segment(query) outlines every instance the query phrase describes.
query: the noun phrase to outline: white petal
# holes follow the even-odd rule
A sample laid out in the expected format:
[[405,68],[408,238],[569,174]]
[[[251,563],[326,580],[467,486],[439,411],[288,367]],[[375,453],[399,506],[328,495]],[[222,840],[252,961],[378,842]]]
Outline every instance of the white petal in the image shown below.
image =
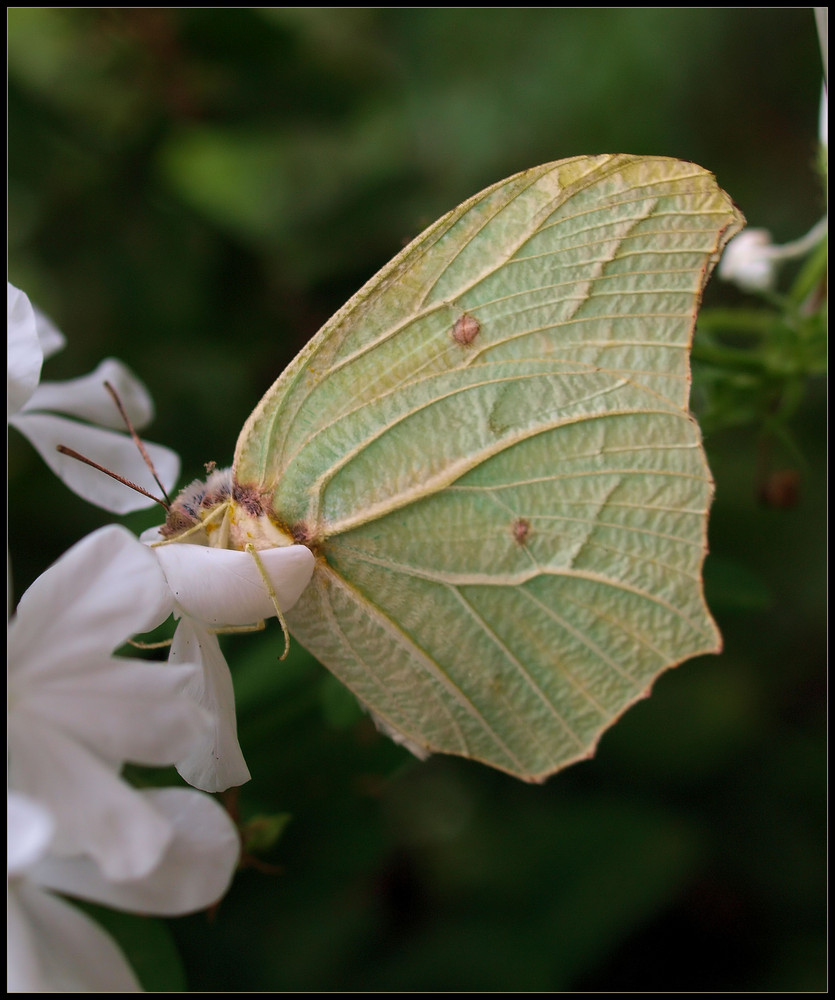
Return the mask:
[[55,834],[51,849],[56,854],[70,855],[89,854],[109,879],[141,878],[154,868],[173,836],[170,824],[150,806],[145,799],[118,777],[116,763],[109,764],[72,739],[39,723],[26,713],[14,712],[9,714],[9,786],[43,802],[55,818]]
[[37,327],[37,332],[44,359],[48,359],[65,347],[66,343],[66,338],[49,317],[40,310],[37,306],[33,306]]
[[822,89],[819,110],[819,141],[824,148],[828,148],[828,105],[826,83],[822,83]]
[[159,525],[143,530],[138,537],[140,542],[148,546],[157,546],[163,537],[161,532],[164,525]]
[[769,232],[763,229],[754,228],[745,230],[733,238],[728,244],[719,263],[718,274],[724,280],[736,283],[745,291],[762,291],[772,286],[776,276],[774,250]]
[[7,380],[7,416],[11,415],[21,409],[36,389],[40,376],[44,353],[38,338],[35,311],[24,293],[9,283],[7,287],[8,311],[8,357]]
[[152,553],[125,528],[114,525],[100,529],[79,542],[33,583],[21,599],[9,630],[9,675],[24,670],[28,673],[63,671],[69,663],[84,662],[85,657],[110,653],[132,636],[152,630],[170,615],[173,603],[169,588]]
[[[159,488],[131,438],[127,435],[47,414],[27,411],[12,416],[9,422],[28,438],[54,473],[72,490],[84,499],[114,513],[123,514],[153,506],[153,501],[79,461],[56,451],[59,444],[69,447],[142,487],[154,496],[159,496]],[[179,457],[169,449],[152,443],[143,443],[166,490],[171,490],[179,477]]]
[[[254,558],[248,553],[189,544],[173,543],[154,547],[177,603],[187,615],[212,626],[230,626],[252,624],[275,615],[275,609]],[[312,577],[314,558],[307,546],[293,545],[258,551],[259,556],[274,588],[278,605],[282,611],[289,610],[296,602]]]
[[81,377],[65,381],[47,381],[40,384],[27,403],[26,409],[63,414],[101,426],[125,432],[126,427],[113,399],[105,387],[105,381],[112,385],[135,428],[139,429],[147,425],[153,419],[153,404],[149,393],[143,384],[123,362],[110,358],[101,362],[93,372]]
[[44,853],[52,838],[54,827],[52,817],[44,807],[27,796],[9,790],[7,801],[7,860],[8,873],[11,878],[32,864]]
[[195,742],[190,751],[177,762],[177,769],[183,778],[193,786],[208,792],[218,792],[241,785],[251,778],[238,741],[234,694],[230,670],[220,649],[217,637],[188,618],[184,618],[178,623],[168,663],[202,663],[202,669],[185,688],[185,693],[211,714],[213,725],[206,738]]
[[58,992],[140,992],[141,988],[123,954],[110,937],[95,923],[76,908],[28,883],[23,883],[9,892],[8,921],[8,992]]
[[215,903],[227,890],[238,862],[240,843],[236,828],[226,812],[214,799],[194,790],[170,788],[150,790],[141,793],[153,808],[167,819],[175,833],[167,850],[154,870],[141,879],[115,882],[104,879],[94,865],[86,859],[57,859],[51,857],[39,863],[32,872],[38,881],[59,891],[124,910],[162,915],[179,915],[204,909]]
[[[21,905],[19,884],[10,884],[7,891],[7,993],[28,992],[45,992],[50,988],[41,970],[38,952],[38,936],[28,911]],[[39,891],[34,888],[27,891]]]
[[59,730],[108,760],[133,762],[151,766],[166,766],[176,762],[198,745],[204,745],[212,730],[212,719],[184,689],[203,674],[198,666],[188,665],[173,667],[169,664],[109,658],[102,660],[98,665],[88,664],[63,676],[55,672],[38,678],[38,682],[25,688],[19,683],[15,685],[15,712],[22,712],[51,728]]

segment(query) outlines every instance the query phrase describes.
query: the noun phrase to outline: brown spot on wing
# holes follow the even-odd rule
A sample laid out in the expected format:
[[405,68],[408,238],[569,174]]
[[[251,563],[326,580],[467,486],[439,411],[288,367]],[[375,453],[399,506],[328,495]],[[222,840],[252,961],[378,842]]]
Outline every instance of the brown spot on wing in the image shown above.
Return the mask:
[[519,517],[512,522],[511,528],[511,532],[516,543],[520,545],[524,545],[531,532],[531,524],[527,519]]
[[480,332],[481,327],[477,319],[471,315],[465,313],[457,319],[451,331],[452,339],[462,346],[469,346],[473,342]]

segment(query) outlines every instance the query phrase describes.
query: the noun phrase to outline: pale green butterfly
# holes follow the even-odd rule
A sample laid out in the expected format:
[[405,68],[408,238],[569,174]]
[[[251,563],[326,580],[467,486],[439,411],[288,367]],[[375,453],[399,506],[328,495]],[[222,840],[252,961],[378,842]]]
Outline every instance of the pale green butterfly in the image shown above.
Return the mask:
[[703,598],[701,574],[712,485],[697,424],[689,414],[689,350],[702,289],[724,246],[745,221],[710,173],[693,164],[660,157],[605,155],[576,157],[522,172],[475,195],[422,233],[348,302],[305,347],[263,398],[238,437],[232,474],[194,503],[194,496],[173,506],[166,532],[171,537],[230,502],[232,531],[211,534],[211,543],[235,548],[303,544],[316,556],[312,580],[286,618],[291,633],[357,695],[387,731],[416,750],[460,754],[534,782],[593,752],[602,732],[648,690],[659,672],[697,654],[719,651],[721,639]]

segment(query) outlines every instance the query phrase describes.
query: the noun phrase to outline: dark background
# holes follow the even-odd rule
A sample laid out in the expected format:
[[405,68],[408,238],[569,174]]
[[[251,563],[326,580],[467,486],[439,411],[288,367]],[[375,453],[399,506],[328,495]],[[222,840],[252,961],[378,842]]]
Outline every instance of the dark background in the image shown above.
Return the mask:
[[[54,318],[70,342],[45,368],[46,379],[84,374],[108,354],[124,359],[149,386],[159,411],[147,435],[183,455],[183,483],[203,474],[203,462],[230,463],[238,431],[264,391],[323,321],[422,227],[489,183],[539,163],[585,152],[657,153],[694,160],[713,171],[753,225],[770,228],[778,242],[798,238],[823,214],[823,195],[814,169],[822,68],[812,9],[736,8],[646,9],[9,8],[9,278]],[[163,924],[125,920],[119,929],[149,989],[207,991],[503,991],[620,990],[815,991],[825,989],[825,408],[822,381],[811,379],[792,423],[790,444],[769,442],[758,423],[707,428],[706,448],[717,485],[706,574],[708,599],[725,637],[725,652],[672,670],[602,741],[596,757],[535,788],[462,760],[437,758],[421,765],[377,734],[341,687],[296,645],[288,662],[279,665],[280,632],[224,640],[238,691],[241,738],[254,778],[240,793],[241,816],[291,812],[285,833],[264,859],[280,871],[244,870],[217,911]],[[53,479],[31,447],[12,431],[9,455],[10,548],[16,596],[70,544],[108,520]],[[763,482],[776,472],[793,484],[778,506],[761,503]],[[707,307],[751,302],[714,279],[705,298]],[[160,519],[153,512],[127,519],[136,531]]]

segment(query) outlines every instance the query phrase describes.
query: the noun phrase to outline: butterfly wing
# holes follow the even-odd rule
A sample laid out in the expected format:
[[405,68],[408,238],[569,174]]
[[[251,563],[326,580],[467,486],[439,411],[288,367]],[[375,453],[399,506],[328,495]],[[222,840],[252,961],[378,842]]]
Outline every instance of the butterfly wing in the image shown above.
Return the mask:
[[709,173],[690,163],[651,157],[578,157],[526,171],[488,189],[439,220],[371,280],[314,338],[268,392],[240,435],[234,464],[237,481],[272,492],[276,517],[318,555],[313,581],[287,619],[294,635],[353,690],[387,728],[418,748],[470,756],[536,781],[592,751],[602,731],[648,688],[660,671],[690,656],[719,649],[720,639],[702,596],[701,574],[712,485],[697,427],[688,413],[690,341],[703,286],[724,245],[744,221]]

